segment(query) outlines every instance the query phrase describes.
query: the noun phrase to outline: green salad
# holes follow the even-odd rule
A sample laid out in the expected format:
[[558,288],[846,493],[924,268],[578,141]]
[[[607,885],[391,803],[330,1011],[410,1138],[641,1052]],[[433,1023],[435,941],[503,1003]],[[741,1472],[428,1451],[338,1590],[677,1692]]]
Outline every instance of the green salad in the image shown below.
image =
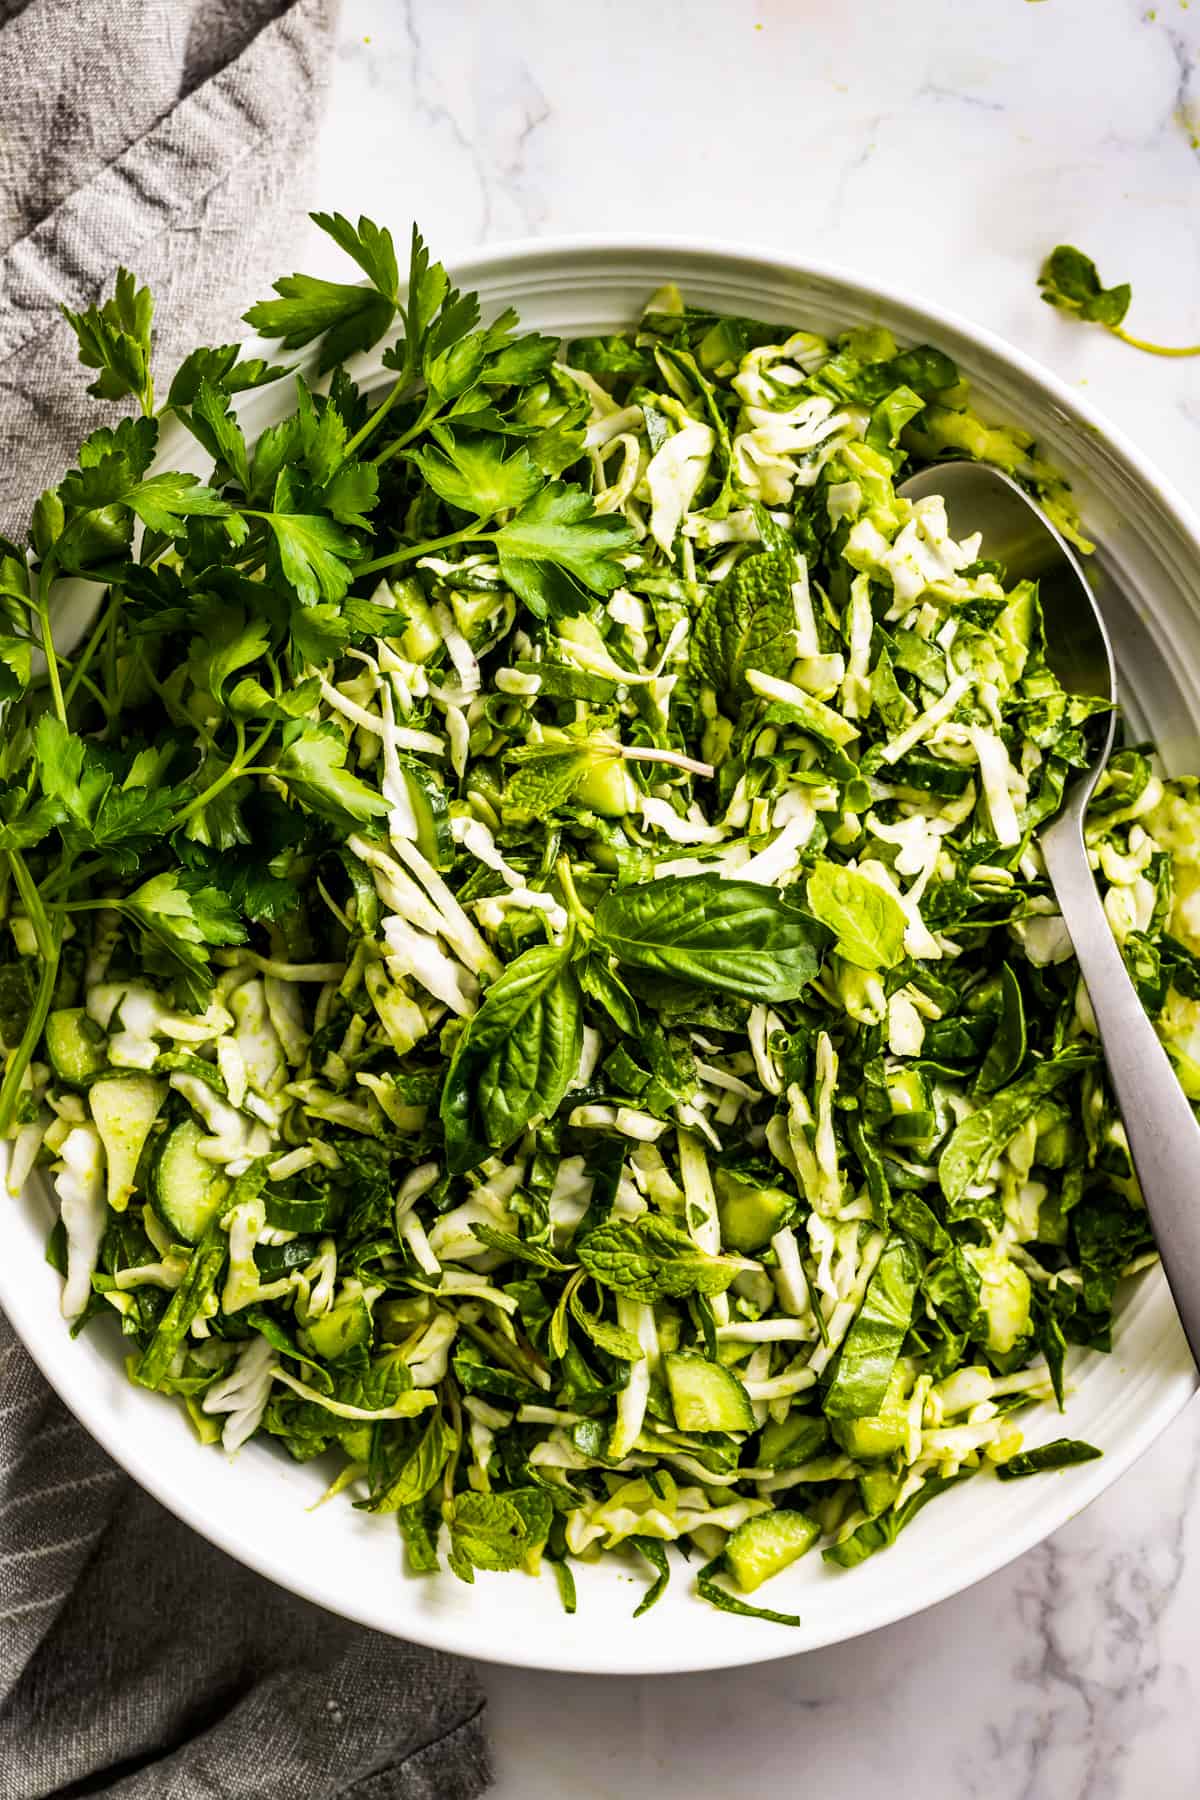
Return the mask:
[[[414,1570],[553,1570],[572,1609],[574,1561],[637,1553],[661,1594],[680,1546],[703,1600],[793,1623],[740,1597],[813,1548],[847,1570],[890,1543],[925,1503],[965,1478],[1019,1477],[1100,1454],[1069,1439],[1023,1452],[1023,1409],[1066,1396],[1068,1345],[1110,1348],[1115,1290],[1154,1250],[1084,991],[1035,841],[1086,757],[1091,702],[1064,693],[1046,660],[1037,592],[949,535],[943,502],[896,497],[903,474],[945,455],[981,457],[1015,474],[1080,544],[1068,493],[1025,434],[984,424],[948,356],[868,328],[837,336],[698,310],[668,284],[627,332],[563,343],[481,315],[414,238],[405,281],[386,230],[318,215],[367,281],[288,276],[245,316],[283,360],[249,360],[235,344],[197,348],[155,396],[151,297],[124,271],[106,303],[69,319],[98,399],[125,403],[36,507],[27,545],[0,544],[3,914],[0,1122],[13,1192],[41,1168],[58,1203],[49,1245],[70,1323],[124,1332],[130,1381],[173,1398],[203,1440],[233,1451],[253,1437],[326,1464],[331,1487],[397,1523]],[[1189,1094],[1200,1099],[1200,793],[1126,742],[1100,785],[1087,833],[1109,920]],[[76,642],[50,629],[63,583],[83,576],[96,602]],[[250,433],[241,396],[275,382],[274,425]],[[286,359],[318,340],[311,380]]]

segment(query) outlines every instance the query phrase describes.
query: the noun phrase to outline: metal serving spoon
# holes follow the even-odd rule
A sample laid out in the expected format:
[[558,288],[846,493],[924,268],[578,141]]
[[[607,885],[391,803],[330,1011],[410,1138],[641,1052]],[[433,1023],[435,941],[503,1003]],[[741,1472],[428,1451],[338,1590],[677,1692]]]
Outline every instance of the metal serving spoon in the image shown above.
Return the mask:
[[[1117,715],[1108,712],[1092,722],[1093,760],[1068,789],[1062,811],[1040,834],[1040,849],[1088,991],[1132,1158],[1175,1304],[1194,1359],[1200,1364],[1200,1127],[1156,1032],[1137,995],[1098,895],[1082,835],[1086,809],[1112,748]],[[1095,599],[1075,554],[1020,485],[988,465],[958,460],[934,465],[904,481],[898,492],[910,501],[937,494],[944,497],[951,534],[958,539],[980,531],[985,555],[1004,564],[1009,578],[1038,580],[1045,624],[1047,658],[1065,690],[1117,702],[1118,685],[1111,643]]]

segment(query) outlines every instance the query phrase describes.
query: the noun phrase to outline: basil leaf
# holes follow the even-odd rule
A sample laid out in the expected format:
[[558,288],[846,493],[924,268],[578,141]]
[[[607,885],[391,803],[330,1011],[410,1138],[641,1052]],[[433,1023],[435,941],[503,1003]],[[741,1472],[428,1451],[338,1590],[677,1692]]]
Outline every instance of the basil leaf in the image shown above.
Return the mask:
[[798,998],[816,975],[826,934],[822,926],[774,888],[707,875],[657,878],[639,886],[615,890],[602,899],[594,915],[598,937],[620,962],[755,1000],[778,1002]]
[[524,952],[491,984],[481,1008],[470,1021],[456,1049],[443,1089],[440,1110],[451,1172],[459,1174],[481,1162],[490,1151],[506,1149],[534,1119],[555,1112],[578,1068],[583,1040],[579,987],[564,947],[541,945]]

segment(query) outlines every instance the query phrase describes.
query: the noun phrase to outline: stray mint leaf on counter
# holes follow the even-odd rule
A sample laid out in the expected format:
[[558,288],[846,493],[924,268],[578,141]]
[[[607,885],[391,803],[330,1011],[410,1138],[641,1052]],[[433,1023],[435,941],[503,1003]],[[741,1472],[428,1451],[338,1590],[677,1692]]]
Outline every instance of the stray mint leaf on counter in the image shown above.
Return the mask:
[[1045,261],[1038,279],[1043,298],[1047,303],[1072,314],[1084,322],[1098,323],[1124,342],[1151,354],[1169,357],[1185,357],[1200,355],[1200,345],[1166,346],[1130,334],[1122,327],[1133,295],[1129,282],[1105,288],[1091,259],[1072,246],[1059,245]]
[[[1121,1285],[1153,1245],[1072,954],[1027,835],[1056,812],[1077,766],[1087,706],[1063,692],[1048,663],[1039,597],[953,538],[940,500],[901,501],[902,474],[967,448],[1028,480],[1078,542],[1069,493],[1021,432],[985,425],[949,356],[866,327],[835,336],[695,310],[668,287],[627,331],[561,343],[457,290],[414,229],[405,271],[387,229],[333,212],[314,220],[349,259],[344,283],[290,274],[247,317],[296,356],[295,370],[220,344],[193,349],[156,403],[151,297],[124,271],[105,302],[69,319],[98,397],[120,403],[36,506],[25,542],[0,542],[0,1040],[0,1126],[16,1185],[38,1170],[59,1204],[51,1247],[71,1328],[121,1331],[129,1373],[229,1452],[271,1437],[295,1459],[339,1458],[330,1488],[398,1526],[378,1547],[421,1574],[552,1570],[567,1611],[598,1557],[653,1576],[638,1616],[662,1596],[675,1556],[703,1547],[694,1603],[791,1626],[784,1571],[817,1544],[842,1569],[887,1548],[933,1498],[987,1467],[1006,1481],[1099,1454],[1071,1440],[1023,1451],[1027,1409],[1064,1400],[1067,1350],[1119,1346]],[[1200,949],[1194,909],[1200,790],[1127,745],[1112,760],[1087,821],[1102,891],[1146,1005],[1191,1097],[1200,1100]],[[1126,299],[1064,251],[1046,297],[1121,333]],[[55,629],[70,576],[88,578],[95,608],[67,652]],[[160,422],[174,413],[207,480],[162,460]],[[237,398],[273,382],[270,425]],[[751,1604],[776,1578],[785,1610]]]

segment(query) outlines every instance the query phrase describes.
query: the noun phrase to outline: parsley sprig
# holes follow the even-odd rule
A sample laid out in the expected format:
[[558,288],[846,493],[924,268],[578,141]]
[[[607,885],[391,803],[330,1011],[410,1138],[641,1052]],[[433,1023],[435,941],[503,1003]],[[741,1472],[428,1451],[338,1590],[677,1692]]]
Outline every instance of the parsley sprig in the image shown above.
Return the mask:
[[[0,1132],[9,1128],[60,974],[74,919],[91,910],[109,913],[183,1005],[203,1009],[213,990],[212,950],[244,941],[287,897],[289,870],[310,859],[329,835],[378,818],[387,806],[349,765],[344,734],[317,715],[321,676],[394,616],[370,597],[380,574],[447,550],[490,549],[502,578],[539,618],[570,616],[616,588],[632,534],[622,518],[597,515],[586,489],[560,477],[582,455],[586,400],[551,372],[557,341],[517,331],[512,312],[483,324],[477,295],[458,291],[414,227],[405,281],[387,229],[337,213],[313,215],[366,279],[341,283],[293,273],[244,316],[288,353],[319,339],[318,372],[332,376],[326,393],[310,387],[287,362],[244,356],[238,344],[199,345],[182,360],[156,403],[153,296],[122,268],[110,296],[80,313],[63,308],[97,400],[133,403],[137,411],[89,434],[72,469],[36,503],[26,544],[0,543],[0,693],[13,707],[0,757],[0,857],[34,940],[40,970],[27,1025],[8,1052],[0,1098]],[[60,583],[76,576],[99,585],[104,597],[69,655],[55,638]],[[238,418],[239,395],[291,378],[294,407],[252,443]],[[160,437],[166,419],[178,419],[212,462],[209,479],[161,464]],[[381,358],[390,378],[382,393],[363,392],[344,365],[390,337]]]

